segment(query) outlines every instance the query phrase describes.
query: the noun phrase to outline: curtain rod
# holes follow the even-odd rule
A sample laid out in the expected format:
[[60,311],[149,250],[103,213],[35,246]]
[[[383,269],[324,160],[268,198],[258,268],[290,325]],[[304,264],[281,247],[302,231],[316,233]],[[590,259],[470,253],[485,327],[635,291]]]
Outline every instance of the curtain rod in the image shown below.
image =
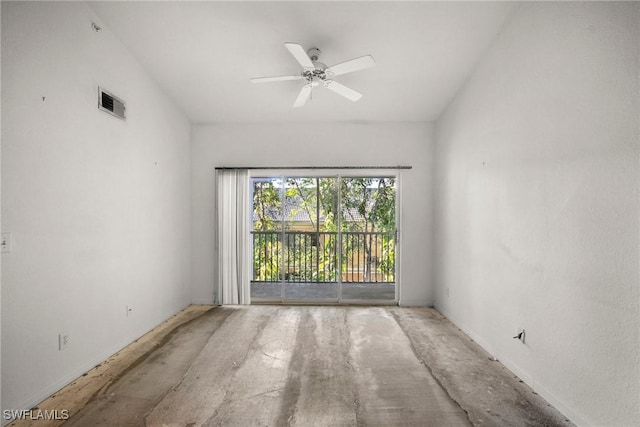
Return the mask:
[[331,169],[337,170],[350,169],[412,169],[412,166],[401,165],[399,166],[288,166],[266,167],[262,166],[256,167],[215,167],[215,170],[238,170],[242,169],[257,170],[298,170],[305,169],[309,170],[326,169],[324,170]]

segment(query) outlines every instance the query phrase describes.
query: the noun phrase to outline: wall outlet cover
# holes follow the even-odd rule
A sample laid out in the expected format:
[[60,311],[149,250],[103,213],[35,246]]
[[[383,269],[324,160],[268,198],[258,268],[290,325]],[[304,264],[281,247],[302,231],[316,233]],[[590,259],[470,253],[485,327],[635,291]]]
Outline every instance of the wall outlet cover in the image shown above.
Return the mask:
[[11,233],[7,232],[3,233],[0,233],[0,248],[2,253],[7,253],[11,252],[12,248],[12,244]]
[[59,334],[58,338],[59,346],[59,351],[65,350],[69,344],[69,336],[68,332],[64,331],[60,333]]

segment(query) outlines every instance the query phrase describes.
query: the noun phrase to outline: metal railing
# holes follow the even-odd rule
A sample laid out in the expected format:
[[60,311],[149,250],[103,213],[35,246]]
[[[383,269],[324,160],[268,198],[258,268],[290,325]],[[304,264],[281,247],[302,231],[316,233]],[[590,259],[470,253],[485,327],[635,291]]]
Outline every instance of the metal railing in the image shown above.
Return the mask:
[[283,280],[291,282],[312,283],[337,282],[340,273],[342,282],[355,283],[395,283],[395,232],[343,232],[339,234],[335,232],[275,231],[252,231],[253,259],[253,282],[275,282]]

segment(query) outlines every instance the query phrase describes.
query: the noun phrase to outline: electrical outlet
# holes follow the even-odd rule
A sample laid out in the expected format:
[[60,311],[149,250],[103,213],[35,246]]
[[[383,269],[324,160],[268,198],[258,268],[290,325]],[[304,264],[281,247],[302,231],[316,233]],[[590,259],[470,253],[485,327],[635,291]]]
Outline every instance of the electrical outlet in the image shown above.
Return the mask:
[[11,233],[7,232],[5,233],[0,233],[0,244],[1,252],[4,253],[10,253],[12,248]]
[[68,332],[60,332],[59,335],[58,339],[59,343],[59,351],[65,350],[66,348],[69,344],[69,336]]

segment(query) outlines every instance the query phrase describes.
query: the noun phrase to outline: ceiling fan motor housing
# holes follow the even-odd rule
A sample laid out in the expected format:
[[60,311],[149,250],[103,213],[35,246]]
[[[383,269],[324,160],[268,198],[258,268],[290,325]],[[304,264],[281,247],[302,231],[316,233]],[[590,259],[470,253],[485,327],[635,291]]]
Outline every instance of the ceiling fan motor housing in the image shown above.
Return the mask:
[[309,74],[305,76],[309,82],[316,81],[319,79],[324,81],[329,73],[326,72],[327,66],[323,63],[318,61],[321,51],[317,48],[310,48],[307,52],[307,54],[311,60],[316,70],[309,70]]

